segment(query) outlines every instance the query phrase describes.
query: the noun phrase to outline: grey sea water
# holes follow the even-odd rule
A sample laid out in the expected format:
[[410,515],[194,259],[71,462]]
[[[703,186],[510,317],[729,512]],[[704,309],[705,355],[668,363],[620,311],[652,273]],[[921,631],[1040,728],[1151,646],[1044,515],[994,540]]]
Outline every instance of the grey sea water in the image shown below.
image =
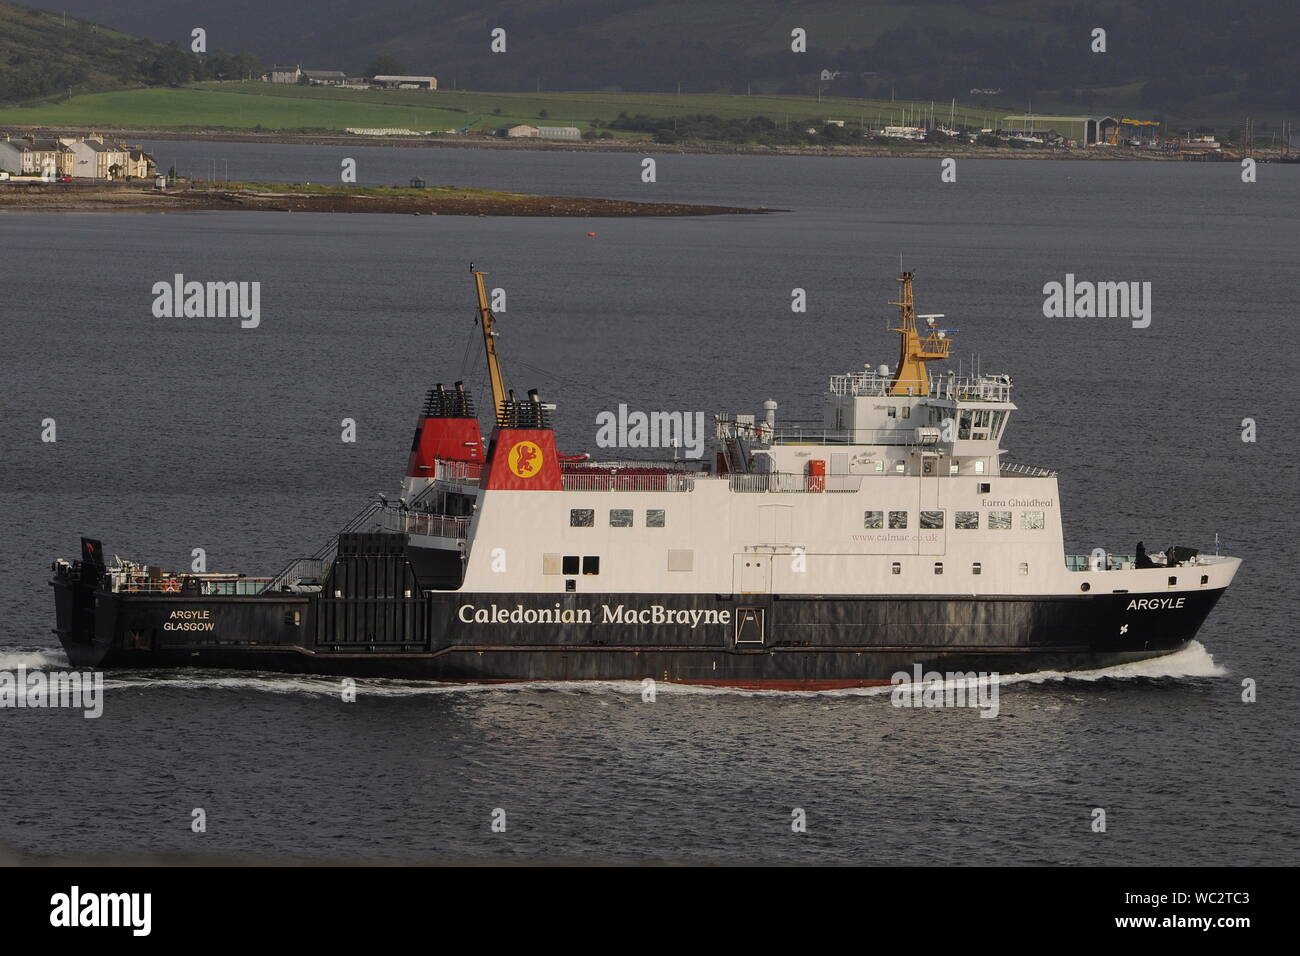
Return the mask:
[[[938,163],[910,160],[657,155],[657,183],[642,183],[639,155],[150,143],[161,162],[201,176],[215,157],[239,180],[334,181],[342,156],[356,157],[361,183],[427,181],[551,193],[782,208],[769,216],[601,220],[278,214],[0,215],[0,669],[58,663],[47,569],[56,556],[75,557],[79,534],[101,537],[109,551],[180,567],[202,546],[211,568],[273,574],[289,557],[314,550],[375,491],[396,491],[422,393],[436,381],[482,380],[468,263],[472,260],[509,294],[499,344],[510,384],[557,401],[561,449],[594,451],[595,413],[624,401],[634,408],[756,412],[772,397],[782,419],[816,419],[828,376],[897,358],[887,326],[899,263],[915,271],[919,311],[945,313],[960,356],[1013,376],[1019,408],[1003,443],[1016,460],[1060,468],[1068,551],[1185,545],[1241,555],[1246,565],[1190,650],[1167,660],[1082,677],[1043,674],[1005,682],[997,720],[969,711],[895,709],[881,693],[762,694],[665,688],[650,705],[629,685],[454,688],[362,681],[356,703],[342,703],[334,684],[273,675],[111,674],[104,715],[0,709],[0,845],[45,855],[193,853],[263,859],[915,863],[1291,863],[1297,850],[1296,491],[1298,169],[1268,165],[1247,185],[1234,165],[959,160],[957,184],[940,184]],[[262,282],[261,327],[242,331],[237,320],[153,318],[151,287],[173,277]],[[1042,285],[1065,277],[1152,282],[1151,328],[1113,319],[1044,319]],[[339,442],[341,419],[356,419],[357,444]],[[807,314],[790,312],[793,288],[807,290]],[[189,831],[193,808],[207,810],[207,833]],[[794,807],[807,811],[808,833],[790,832]],[[57,420],[57,443],[40,441],[44,418]],[[490,832],[493,809],[506,810],[507,833]],[[1257,421],[1258,442],[1240,441],[1245,417]],[[1258,703],[1242,703],[1242,680],[1257,682]],[[1091,832],[1096,807],[1107,810],[1107,832]]]

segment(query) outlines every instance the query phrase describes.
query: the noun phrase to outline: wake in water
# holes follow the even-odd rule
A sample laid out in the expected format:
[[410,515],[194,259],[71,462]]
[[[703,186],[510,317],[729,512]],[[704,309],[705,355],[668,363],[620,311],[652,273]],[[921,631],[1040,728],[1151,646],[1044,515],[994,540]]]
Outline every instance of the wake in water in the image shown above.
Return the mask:
[[51,648],[11,648],[0,651],[0,671],[14,671],[21,667],[29,671],[36,670],[63,669],[69,666],[65,653],[61,649]]
[[[171,689],[216,691],[229,690],[330,697],[341,697],[342,678],[221,670],[188,669],[184,671],[109,672],[104,688]],[[1227,672],[1197,640],[1173,655],[1089,671],[1050,671],[1000,675],[995,682],[1003,688],[1022,683],[1035,684],[1079,682],[1086,685],[1104,681],[1163,680],[1177,681],[1226,676]],[[643,688],[640,681],[540,681],[504,684],[452,684],[394,679],[356,678],[357,696],[384,697],[479,693],[514,693],[536,691],[607,694],[641,697]],[[715,695],[778,697],[869,697],[891,694],[893,686],[816,691],[759,690],[674,684],[656,681],[655,695]],[[29,670],[66,668],[68,662],[60,649],[13,649],[0,653],[0,670],[13,670],[21,666]]]

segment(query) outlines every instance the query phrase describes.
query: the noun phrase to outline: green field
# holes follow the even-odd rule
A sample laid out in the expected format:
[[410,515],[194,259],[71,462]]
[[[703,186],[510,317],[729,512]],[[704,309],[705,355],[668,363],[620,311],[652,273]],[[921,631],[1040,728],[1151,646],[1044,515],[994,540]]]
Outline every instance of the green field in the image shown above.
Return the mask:
[[[179,89],[149,88],[76,96],[62,103],[0,107],[0,124],[59,127],[262,130],[289,131],[338,131],[352,126],[444,131],[455,129],[487,130],[509,124],[573,125],[585,130],[593,120],[607,123],[622,112],[664,117],[710,114],[727,119],[764,115],[777,122],[836,119],[857,123],[901,123],[905,114],[913,117],[930,104],[864,100],[788,96],[649,93],[498,93],[451,91],[356,91],[331,88],[233,82],[196,84]],[[958,105],[954,116],[957,124],[989,125],[1001,111],[971,109]],[[935,120],[947,123],[948,104],[934,104]]]

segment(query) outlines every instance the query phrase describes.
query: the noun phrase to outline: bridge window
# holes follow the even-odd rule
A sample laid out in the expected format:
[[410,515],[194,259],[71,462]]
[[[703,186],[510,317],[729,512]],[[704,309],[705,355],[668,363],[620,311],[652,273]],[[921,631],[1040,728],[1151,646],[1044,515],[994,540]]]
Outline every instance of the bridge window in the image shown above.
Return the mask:
[[1021,524],[1022,530],[1042,530],[1044,527],[1044,512],[1040,511],[1026,511],[1022,513],[1022,520]]
[[1011,511],[988,511],[988,528],[991,530],[1011,530]]
[[611,509],[609,513],[609,521],[610,527],[619,528],[629,528],[633,526],[633,509]]
[[571,509],[570,514],[570,525],[573,527],[594,527],[594,509]]
[[932,530],[935,529],[943,529],[945,525],[945,513],[941,510],[935,511],[920,511],[920,528]]
[[970,410],[966,410],[961,412],[959,420],[958,433],[959,440],[967,440],[971,438],[971,429],[972,419]]
[[661,528],[665,527],[666,511],[663,509],[648,509],[646,512],[646,528]]
[[962,530],[979,530],[979,511],[957,511],[955,514],[955,528]]
[[584,556],[582,560],[582,575],[598,575],[600,572],[600,556]]
[[863,525],[864,529],[881,529],[884,527],[883,522],[883,511],[865,511],[864,516]]
[[908,513],[905,511],[889,511],[889,526],[890,530],[906,529],[908,525]]

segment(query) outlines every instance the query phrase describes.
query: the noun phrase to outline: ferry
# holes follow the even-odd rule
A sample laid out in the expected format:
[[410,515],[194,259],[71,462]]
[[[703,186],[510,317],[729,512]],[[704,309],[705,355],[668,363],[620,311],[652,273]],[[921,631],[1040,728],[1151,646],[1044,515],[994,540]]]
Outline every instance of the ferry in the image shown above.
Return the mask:
[[419,412],[399,497],[374,499],[314,555],[293,559],[274,577],[178,572],[106,555],[100,540],[82,538],[80,559],[52,565],[58,636],[73,668],[237,668],[310,674],[474,682],[655,680],[746,688],[813,690],[879,685],[907,672],[1009,673],[1093,669],[1170,654],[1187,646],[1234,578],[1241,559],[1175,546],[1160,552],[1065,554],[1057,472],[1006,460],[1002,446],[1015,406],[1010,375],[932,369],[950,357],[953,333],[915,310],[912,273],[899,276],[897,362],[830,376],[821,423],[783,423],[772,399],[756,414],[716,414],[699,459],[602,461],[557,450],[550,404],[534,388],[521,400],[505,386],[483,272],[471,266],[491,395],[486,433],[470,392],[461,382],[429,389]]

